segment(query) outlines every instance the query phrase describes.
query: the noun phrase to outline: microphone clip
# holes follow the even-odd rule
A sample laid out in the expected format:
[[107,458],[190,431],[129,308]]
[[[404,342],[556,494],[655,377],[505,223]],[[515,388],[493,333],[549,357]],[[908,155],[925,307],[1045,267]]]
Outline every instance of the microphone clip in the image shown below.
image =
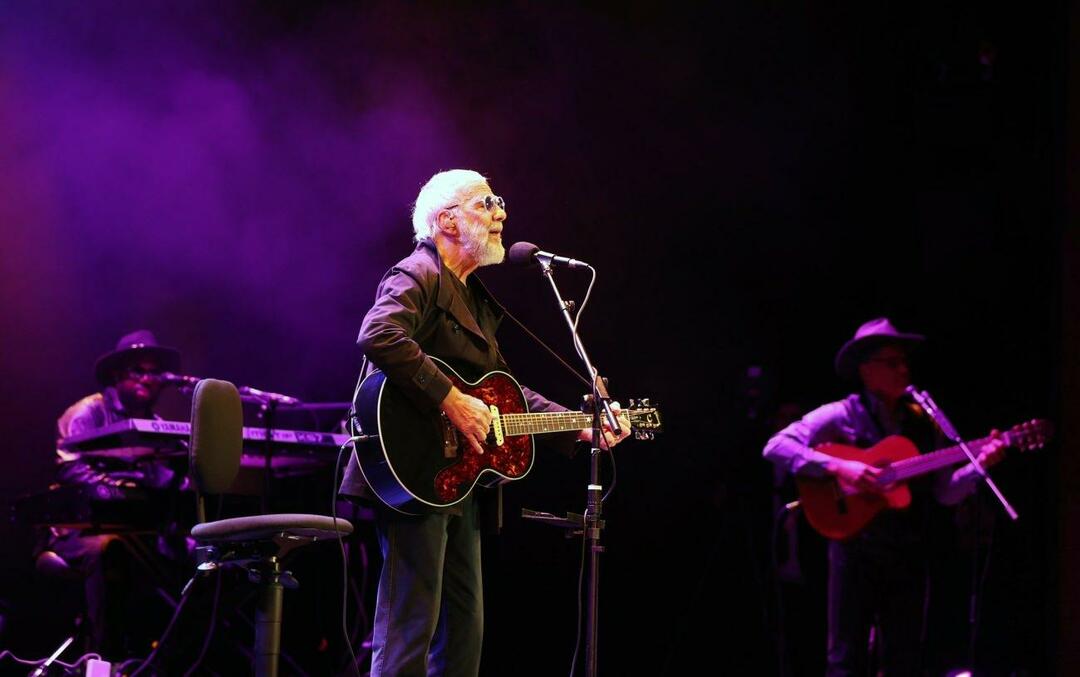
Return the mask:
[[944,416],[928,392],[924,390],[920,391],[914,385],[910,385],[905,388],[905,393],[930,417],[945,436],[955,441],[960,441],[959,434],[948,419]]

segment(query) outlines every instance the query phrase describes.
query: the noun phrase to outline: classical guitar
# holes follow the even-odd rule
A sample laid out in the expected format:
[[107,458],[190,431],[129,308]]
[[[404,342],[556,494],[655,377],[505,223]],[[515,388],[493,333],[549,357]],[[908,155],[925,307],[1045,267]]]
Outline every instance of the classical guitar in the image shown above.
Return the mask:
[[[867,450],[831,442],[816,446],[817,450],[837,458],[857,461],[881,467],[885,470],[880,480],[883,493],[862,492],[834,478],[796,478],[801,505],[811,526],[827,538],[841,540],[857,535],[882,509],[905,509],[911,504],[911,494],[906,482],[911,479],[968,460],[960,446],[945,448],[922,455],[910,440],[902,436],[889,436]],[[1053,431],[1048,421],[1033,420],[1015,426],[1003,434],[1005,445],[1027,451],[1043,447]],[[970,441],[967,446],[975,452],[991,438]]]
[[[432,508],[446,508],[464,500],[476,485],[488,486],[522,478],[531,470],[534,460],[534,434],[583,430],[592,427],[592,414],[579,412],[529,413],[522,388],[510,374],[499,371],[490,372],[474,382],[468,382],[446,363],[436,359],[437,364],[459,390],[484,402],[492,412],[493,420],[482,454],[478,454],[460,435],[445,414],[424,412],[379,372],[374,372],[364,379],[357,390],[354,405],[363,433],[378,437],[355,446],[355,457],[370,488],[383,503],[403,513],[418,514]],[[640,439],[647,439],[662,429],[660,412],[646,400],[630,401],[630,408],[622,410],[629,416],[632,432]]]

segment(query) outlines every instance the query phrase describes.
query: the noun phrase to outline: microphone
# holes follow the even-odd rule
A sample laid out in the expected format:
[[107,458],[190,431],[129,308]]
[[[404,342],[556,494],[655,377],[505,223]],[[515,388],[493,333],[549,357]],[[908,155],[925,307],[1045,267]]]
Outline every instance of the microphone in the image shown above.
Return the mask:
[[905,394],[911,398],[915,404],[923,410],[937,426],[942,433],[948,438],[958,442],[963,442],[958,432],[936,403],[928,392],[924,390],[920,391],[914,385],[910,385],[905,388]]
[[920,391],[913,385],[908,385],[904,390],[905,396],[912,402],[921,409],[936,422],[940,423],[937,414],[937,407],[926,391]]
[[170,372],[162,372],[159,377],[163,383],[184,386],[194,386],[202,379],[198,377],[185,375],[181,375]]
[[250,397],[263,402],[273,402],[284,405],[298,405],[302,402],[297,398],[282,394],[265,391],[248,386],[241,386],[237,389],[241,395]]
[[530,265],[537,263],[549,266],[575,268],[588,268],[590,264],[574,259],[556,255],[552,253],[540,250],[537,245],[527,242],[517,242],[510,247],[508,254],[509,262],[516,265]]
[[928,392],[919,390],[913,385],[908,385],[904,390],[905,395],[909,397],[913,402],[925,410],[929,413],[937,409]]

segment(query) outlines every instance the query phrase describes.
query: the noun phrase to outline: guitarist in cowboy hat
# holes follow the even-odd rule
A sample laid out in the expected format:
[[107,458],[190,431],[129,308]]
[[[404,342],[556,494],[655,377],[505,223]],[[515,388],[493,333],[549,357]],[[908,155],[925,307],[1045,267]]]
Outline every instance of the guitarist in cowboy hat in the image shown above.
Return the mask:
[[[880,675],[918,675],[921,668],[921,642],[926,586],[926,554],[922,545],[928,501],[935,500],[944,505],[955,505],[973,492],[979,478],[973,466],[967,464],[958,468],[946,468],[911,483],[912,505],[908,510],[888,510],[878,515],[864,530],[849,539],[828,542],[827,643],[827,676],[867,674],[870,629],[877,621]],[[774,435],[765,445],[764,457],[798,477],[834,477],[841,483],[862,492],[883,493],[891,487],[883,482],[883,469],[857,460],[844,460],[814,449],[826,441],[866,449],[890,435],[904,435],[924,452],[941,446],[942,438],[930,421],[904,399],[905,389],[911,383],[909,357],[926,339],[922,335],[898,331],[887,317],[866,321],[836,354],[835,368],[839,376],[858,385],[858,391],[843,399],[820,406]],[[1005,444],[995,430],[988,443],[977,450],[979,462],[986,468],[1002,459]]]

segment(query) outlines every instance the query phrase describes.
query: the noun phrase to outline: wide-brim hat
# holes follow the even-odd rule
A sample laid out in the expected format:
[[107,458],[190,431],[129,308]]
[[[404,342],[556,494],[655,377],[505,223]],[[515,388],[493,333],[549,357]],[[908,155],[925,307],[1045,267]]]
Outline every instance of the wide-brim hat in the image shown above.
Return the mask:
[[842,378],[851,379],[856,378],[858,366],[873,352],[884,345],[900,344],[910,351],[925,341],[925,336],[917,334],[899,332],[887,318],[882,317],[871,320],[860,326],[852,339],[848,340],[839,350],[834,361],[836,371]]
[[139,359],[150,358],[164,371],[179,371],[180,363],[180,354],[177,349],[159,345],[153,333],[147,330],[138,330],[121,337],[113,351],[101,356],[95,363],[95,375],[99,383],[107,386],[115,384],[115,372],[127,364]]

